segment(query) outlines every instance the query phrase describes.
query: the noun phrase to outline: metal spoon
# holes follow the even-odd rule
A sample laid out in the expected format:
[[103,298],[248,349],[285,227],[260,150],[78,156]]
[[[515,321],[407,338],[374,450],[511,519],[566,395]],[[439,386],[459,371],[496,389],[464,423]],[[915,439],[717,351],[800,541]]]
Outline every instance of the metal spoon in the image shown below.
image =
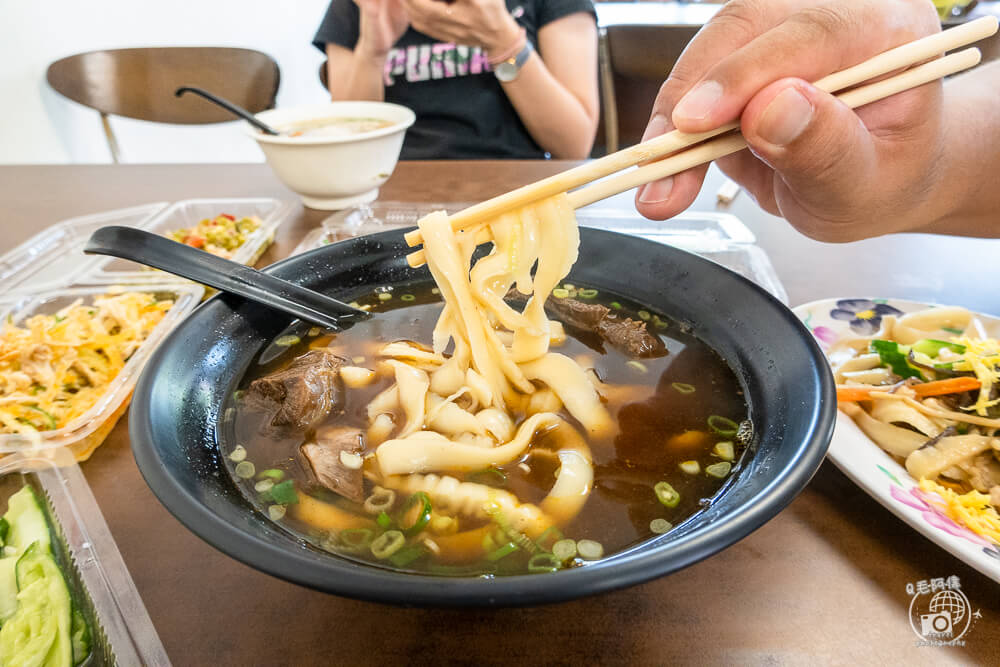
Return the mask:
[[208,100],[238,116],[250,123],[265,133],[271,135],[278,135],[281,133],[255,117],[256,116],[247,110],[234,104],[231,102],[197,87],[184,86],[179,88],[175,92],[175,96],[180,97],[186,92],[194,93]]
[[341,330],[345,325],[370,317],[369,313],[309,289],[153,233],[129,227],[110,226],[101,228],[94,232],[84,248],[84,253],[108,255],[137,262],[240,296],[315,324]]

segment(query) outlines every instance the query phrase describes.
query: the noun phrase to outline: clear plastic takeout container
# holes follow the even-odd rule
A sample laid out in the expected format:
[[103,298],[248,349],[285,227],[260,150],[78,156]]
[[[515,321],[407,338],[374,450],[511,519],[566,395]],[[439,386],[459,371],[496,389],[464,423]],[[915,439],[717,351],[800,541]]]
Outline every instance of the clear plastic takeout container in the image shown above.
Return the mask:
[[[232,261],[246,265],[253,265],[273,242],[277,228],[288,219],[295,207],[293,203],[271,198],[208,198],[177,201],[141,226],[146,231],[162,235],[180,229],[195,226],[203,219],[213,219],[221,214],[231,215],[237,219],[256,215],[261,221],[261,226],[230,256]],[[176,281],[180,279],[175,276],[154,270],[126,260],[104,257],[95,265],[94,269],[86,278],[88,282],[113,283],[160,281]]]
[[101,227],[115,225],[141,227],[150,222],[155,214],[167,207],[165,201],[145,205],[71,218],[50,226],[0,257],[0,291],[6,293],[39,292],[66,286],[84,280],[100,264],[106,261],[105,257],[83,254],[83,248],[92,233]]
[[132,284],[127,287],[103,286],[71,287],[30,294],[9,294],[0,296],[0,321],[23,326],[24,320],[36,314],[53,314],[79,299],[89,304],[94,298],[110,292],[134,291],[154,293],[165,298],[173,299],[174,303],[151,333],[134,352],[94,405],[79,417],[58,430],[36,432],[31,435],[0,433],[0,454],[35,449],[43,450],[68,447],[79,460],[85,460],[104,439],[127,408],[130,396],[144,364],[163,337],[199,304],[205,289],[193,283],[158,283]]
[[[784,303],[788,301],[787,295],[766,253],[755,243],[756,237],[746,225],[732,214],[712,212],[685,212],[665,222],[651,221],[634,212],[592,206],[576,210],[577,220],[581,226],[605,229],[629,234],[676,247],[700,255],[752,280]],[[470,203],[421,203],[378,201],[335,213],[324,220],[319,227],[309,232],[295,249],[294,254],[356,236],[398,228],[413,227],[422,216],[442,209],[450,214],[468,207]]]
[[26,484],[32,487],[46,511],[52,528],[52,551],[64,574],[72,596],[91,628],[92,644],[90,657],[83,663],[84,667],[103,665],[145,665],[149,667],[167,666],[170,662],[94,497],[71,453],[65,449],[42,452],[23,452],[3,457],[0,462],[0,511],[5,511],[8,498]]

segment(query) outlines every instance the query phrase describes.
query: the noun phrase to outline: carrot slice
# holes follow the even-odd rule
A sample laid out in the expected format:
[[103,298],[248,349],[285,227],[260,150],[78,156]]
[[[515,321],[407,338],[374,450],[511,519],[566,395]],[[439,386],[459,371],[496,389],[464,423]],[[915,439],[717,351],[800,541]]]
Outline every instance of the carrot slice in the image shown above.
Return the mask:
[[963,376],[913,385],[913,389],[918,397],[922,397],[937,396],[981,389],[981,384],[977,378]]
[[839,403],[848,402],[853,402],[869,400],[872,391],[872,387],[862,386],[846,386],[838,385],[836,390],[837,392],[837,399]]

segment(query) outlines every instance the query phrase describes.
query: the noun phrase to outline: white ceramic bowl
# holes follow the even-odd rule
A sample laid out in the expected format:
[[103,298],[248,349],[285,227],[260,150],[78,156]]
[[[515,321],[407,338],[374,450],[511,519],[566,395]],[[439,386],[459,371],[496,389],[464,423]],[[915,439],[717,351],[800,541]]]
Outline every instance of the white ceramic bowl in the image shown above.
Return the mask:
[[267,135],[246,123],[245,130],[261,147],[268,163],[281,181],[301,196],[305,205],[311,208],[332,210],[372,201],[377,197],[379,187],[389,178],[397,163],[406,129],[415,121],[415,114],[406,107],[385,102],[344,101],[271,110],[256,114],[259,119],[278,130],[303,121],[341,117],[374,118],[392,121],[393,125],[368,132],[344,136],[318,136],[296,137]]

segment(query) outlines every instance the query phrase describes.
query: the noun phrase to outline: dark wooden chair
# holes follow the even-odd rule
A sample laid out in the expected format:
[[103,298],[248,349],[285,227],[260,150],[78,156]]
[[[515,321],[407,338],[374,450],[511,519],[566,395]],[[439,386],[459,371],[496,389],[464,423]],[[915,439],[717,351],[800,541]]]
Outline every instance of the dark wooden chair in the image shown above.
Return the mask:
[[216,47],[152,47],[95,51],[66,57],[51,64],[47,71],[47,81],[52,88],[67,98],[98,111],[114,162],[121,161],[118,144],[108,121],[109,114],[154,122],[181,124],[207,124],[233,120],[233,115],[197,96],[174,97],[175,89],[184,85],[201,87],[230,100],[254,113],[273,108],[280,82],[280,70],[275,60],[266,54],[251,49]]
[[660,87],[690,40],[700,28],[693,26],[661,25],[614,25],[601,29],[601,104],[605,129],[605,151],[612,152],[639,142],[648,122],[652,106]]

